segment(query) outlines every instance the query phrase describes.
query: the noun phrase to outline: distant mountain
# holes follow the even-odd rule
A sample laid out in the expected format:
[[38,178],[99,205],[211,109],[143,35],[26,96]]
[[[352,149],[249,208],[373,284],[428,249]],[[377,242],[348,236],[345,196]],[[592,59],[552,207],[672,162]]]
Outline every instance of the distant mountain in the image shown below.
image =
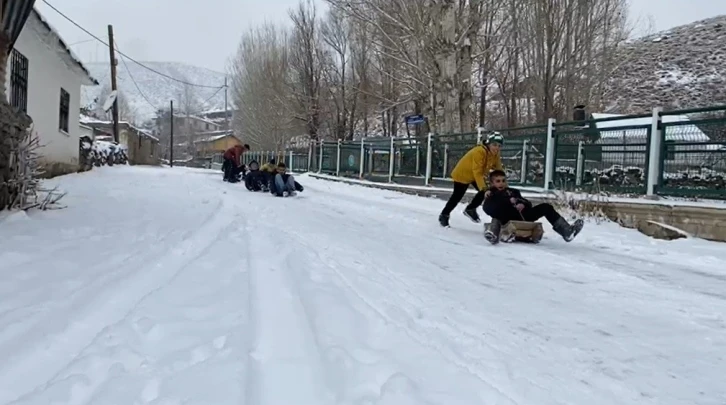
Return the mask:
[[726,32],[726,14],[680,26],[626,43],[619,49],[617,59],[618,67],[610,77],[609,88],[605,97],[609,104],[608,110],[619,113],[647,113],[655,106],[661,106],[667,109],[675,109],[701,107],[726,104]]
[[[179,107],[180,100],[184,98],[185,87],[189,88],[190,99],[203,110],[215,110],[224,108],[224,91],[211,88],[191,87],[159,75],[130,61],[126,61],[127,68],[119,58],[119,65],[117,71],[117,86],[126,99],[138,122],[155,117],[157,108],[168,108],[170,100],[175,100],[175,107]],[[223,86],[225,77],[222,73],[182,63],[172,62],[142,62],[143,64],[169,76],[191,83],[212,86]],[[86,63],[85,65],[101,85],[95,86],[83,86],[81,105],[88,106],[92,104],[95,98],[107,94],[110,88],[110,66],[106,63]],[[134,82],[138,83],[138,89]],[[98,102],[103,103],[104,99]]]

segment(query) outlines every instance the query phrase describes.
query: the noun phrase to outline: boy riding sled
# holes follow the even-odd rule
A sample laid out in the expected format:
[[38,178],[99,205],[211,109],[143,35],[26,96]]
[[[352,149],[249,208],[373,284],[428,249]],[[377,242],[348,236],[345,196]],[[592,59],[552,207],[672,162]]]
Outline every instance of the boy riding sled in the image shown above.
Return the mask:
[[[494,245],[500,241],[501,227],[514,220],[534,222],[544,216],[552,226],[554,231],[561,235],[565,241],[570,242],[580,232],[584,224],[581,219],[576,220],[574,224],[570,225],[555,209],[551,204],[545,203],[533,206],[531,202],[523,197],[519,190],[507,187],[506,174],[503,170],[493,170],[488,177],[491,187],[487,190],[484,205],[484,212],[492,218],[490,227],[485,233],[485,238]],[[515,235],[508,235],[504,242],[510,242]]]
[[494,169],[503,170],[500,154],[500,149],[503,142],[503,136],[497,132],[492,132],[487,138],[483,145],[477,145],[469,150],[458,162],[451,174],[453,182],[453,192],[439,216],[439,222],[442,227],[449,227],[450,214],[465,195],[469,186],[475,187],[478,192],[464,210],[464,214],[474,222],[479,223],[480,219],[476,209],[483,203],[487,187],[486,180],[489,172]]

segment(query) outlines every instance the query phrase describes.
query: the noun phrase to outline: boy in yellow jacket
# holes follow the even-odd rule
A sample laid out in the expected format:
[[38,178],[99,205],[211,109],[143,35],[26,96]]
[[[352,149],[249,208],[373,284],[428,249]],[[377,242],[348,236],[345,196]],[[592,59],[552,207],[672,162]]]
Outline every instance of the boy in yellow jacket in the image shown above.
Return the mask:
[[484,201],[488,187],[487,182],[489,172],[493,170],[503,170],[500,153],[500,149],[503,142],[503,136],[497,132],[492,132],[487,138],[483,145],[477,145],[469,150],[458,162],[451,174],[454,183],[452,194],[439,216],[439,222],[442,227],[449,227],[449,220],[450,214],[466,193],[469,186],[475,187],[478,192],[464,210],[464,214],[477,224],[480,220],[477,209]]

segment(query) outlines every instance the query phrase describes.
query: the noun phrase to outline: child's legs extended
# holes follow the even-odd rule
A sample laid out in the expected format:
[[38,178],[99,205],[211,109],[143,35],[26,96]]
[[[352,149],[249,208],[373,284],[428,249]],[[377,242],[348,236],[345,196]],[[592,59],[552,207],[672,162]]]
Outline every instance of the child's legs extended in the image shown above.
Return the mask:
[[534,222],[543,217],[545,217],[550,224],[554,224],[561,216],[560,215],[551,204],[547,203],[536,205],[529,209],[526,209],[522,211],[523,216],[526,221]]

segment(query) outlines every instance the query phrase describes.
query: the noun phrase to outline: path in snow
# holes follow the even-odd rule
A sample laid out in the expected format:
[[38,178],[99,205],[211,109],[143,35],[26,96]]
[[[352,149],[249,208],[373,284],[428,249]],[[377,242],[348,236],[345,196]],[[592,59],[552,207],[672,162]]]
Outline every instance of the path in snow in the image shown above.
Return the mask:
[[302,177],[306,190],[298,199],[278,199],[221,182],[220,173],[196,170],[113,167],[53,180],[69,191],[66,210],[11,216],[0,223],[0,241],[13,237],[0,248],[0,382],[0,404],[312,404],[714,404],[725,403],[726,344],[726,249],[720,244],[696,240],[656,241],[610,224],[588,224],[578,239],[567,245],[547,227],[543,244],[490,246],[483,241],[480,227],[454,215],[451,230],[439,229],[435,218],[444,202]]

